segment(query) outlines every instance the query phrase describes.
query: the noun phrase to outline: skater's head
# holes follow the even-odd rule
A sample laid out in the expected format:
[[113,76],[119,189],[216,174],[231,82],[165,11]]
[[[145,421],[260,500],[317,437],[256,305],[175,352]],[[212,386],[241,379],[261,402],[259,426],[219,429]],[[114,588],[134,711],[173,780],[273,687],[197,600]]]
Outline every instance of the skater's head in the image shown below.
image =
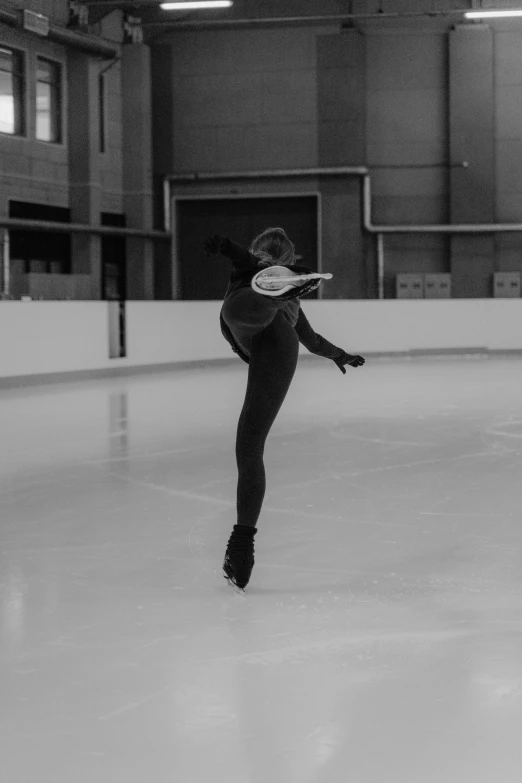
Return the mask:
[[289,266],[295,264],[295,247],[282,228],[268,228],[256,237],[253,241],[250,247],[250,252],[260,259],[260,265],[265,266],[282,265]]

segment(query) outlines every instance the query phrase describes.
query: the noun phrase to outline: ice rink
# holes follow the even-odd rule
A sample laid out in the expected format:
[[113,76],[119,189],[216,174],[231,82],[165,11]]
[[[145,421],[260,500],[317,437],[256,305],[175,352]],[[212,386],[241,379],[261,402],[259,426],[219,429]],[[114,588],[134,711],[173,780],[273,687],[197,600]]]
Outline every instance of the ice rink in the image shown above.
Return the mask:
[[245,393],[247,368],[242,362],[121,378],[0,390],[1,471],[0,604],[0,783],[519,783],[522,779],[522,357],[375,359],[343,376],[331,360],[303,358],[266,445],[267,492],[256,538],[256,565],[244,596],[227,585],[220,569],[235,517],[235,429]]

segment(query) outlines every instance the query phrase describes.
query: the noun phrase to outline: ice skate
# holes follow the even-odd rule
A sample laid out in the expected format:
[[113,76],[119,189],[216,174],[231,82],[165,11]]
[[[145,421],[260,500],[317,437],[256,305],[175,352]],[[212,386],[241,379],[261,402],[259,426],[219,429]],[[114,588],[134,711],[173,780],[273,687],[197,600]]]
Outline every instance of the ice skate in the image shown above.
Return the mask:
[[294,289],[302,287],[309,287],[311,281],[318,281],[313,287],[317,287],[322,279],[330,279],[334,276],[330,273],[316,273],[318,272],[304,274],[294,271],[289,267],[274,265],[261,270],[252,278],[251,285],[254,291],[267,296],[278,297],[283,296]]
[[257,528],[254,528],[243,525],[235,525],[229,539],[223,565],[223,569],[225,577],[230,585],[243,591],[250,579],[254,563],[254,536],[257,532]]

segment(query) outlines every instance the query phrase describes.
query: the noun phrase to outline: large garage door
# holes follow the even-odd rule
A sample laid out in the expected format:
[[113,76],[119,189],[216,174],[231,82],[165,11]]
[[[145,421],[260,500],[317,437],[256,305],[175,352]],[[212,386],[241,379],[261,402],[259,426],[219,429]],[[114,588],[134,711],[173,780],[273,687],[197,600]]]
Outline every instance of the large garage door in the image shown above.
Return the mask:
[[[230,262],[218,256],[207,258],[202,246],[206,236],[218,233],[226,235],[247,248],[255,236],[268,227],[283,227],[296,246],[296,255],[303,257],[297,261],[317,271],[318,238],[317,215],[317,196],[305,196],[213,199],[177,200],[178,268],[178,298],[186,300],[209,300],[222,299],[225,295],[230,273]],[[316,290],[307,298],[317,298]]]

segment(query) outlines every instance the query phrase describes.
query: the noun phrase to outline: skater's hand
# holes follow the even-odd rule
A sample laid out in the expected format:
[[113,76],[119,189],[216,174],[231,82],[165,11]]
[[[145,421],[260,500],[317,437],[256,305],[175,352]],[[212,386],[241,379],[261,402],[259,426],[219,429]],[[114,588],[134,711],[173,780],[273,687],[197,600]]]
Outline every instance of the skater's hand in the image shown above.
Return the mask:
[[204,243],[204,247],[208,257],[212,254],[220,254],[225,247],[227,240],[225,236],[218,234],[206,238]]
[[347,364],[355,368],[361,366],[365,364],[365,360],[362,356],[358,355],[352,355],[345,353],[342,357],[338,359],[334,359],[334,361],[341,371],[346,375],[346,371],[344,365]]

